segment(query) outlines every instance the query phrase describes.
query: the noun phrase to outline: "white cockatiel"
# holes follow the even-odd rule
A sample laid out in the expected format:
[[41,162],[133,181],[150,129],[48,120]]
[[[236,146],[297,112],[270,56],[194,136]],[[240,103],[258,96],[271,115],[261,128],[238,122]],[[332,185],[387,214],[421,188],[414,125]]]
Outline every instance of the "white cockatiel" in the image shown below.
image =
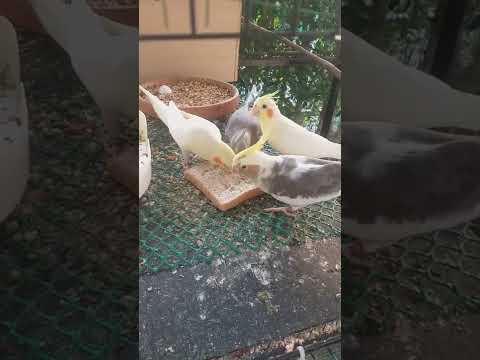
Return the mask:
[[74,69],[79,78],[101,110],[106,132],[106,140],[111,144],[118,144],[120,133],[120,119],[136,120],[138,107],[138,96],[136,89],[138,82],[138,74],[131,69],[138,69],[138,29],[114,22],[98,15],[89,6],[85,0],[76,0],[67,2],[63,0],[29,0],[35,13],[48,33],[69,55]]
[[168,106],[157,97],[139,85],[140,90],[146,95],[148,100],[152,105],[154,110],[157,115],[168,128],[172,137],[181,149],[185,166],[189,166],[193,154],[216,165],[222,165],[230,169],[232,165],[232,161],[235,154],[231,148],[222,140],[221,132],[215,124],[203,118],[185,113],[179,110],[172,101]]
[[288,205],[288,207],[269,208],[264,210],[271,212],[282,212],[290,216],[297,210],[307,206],[338,197],[341,193],[341,162],[324,160],[302,156],[288,155],[271,156],[259,150],[254,146],[246,150],[241,157],[237,158],[234,163],[234,169],[252,178],[261,189],[276,199]]
[[[317,158],[328,158],[341,159],[341,144],[332,142],[327,139],[304,128],[281,114],[273,98],[274,94],[268,94],[258,98],[255,102],[251,112],[259,120],[262,131],[262,138],[258,141],[263,143],[268,142],[276,150],[283,154],[290,155],[299,155]],[[241,151],[237,156],[242,153]]]
[[261,136],[261,129],[258,121],[249,111],[258,96],[257,86],[254,84],[247,96],[245,103],[230,116],[225,129],[225,134],[229,144],[234,152],[237,153],[249,147],[258,141]]
[[0,179],[0,223],[11,213],[20,202],[26,188],[30,171],[29,124],[25,92],[20,75],[20,62],[16,32],[12,24],[4,17],[0,17],[0,43],[2,47],[0,54]]

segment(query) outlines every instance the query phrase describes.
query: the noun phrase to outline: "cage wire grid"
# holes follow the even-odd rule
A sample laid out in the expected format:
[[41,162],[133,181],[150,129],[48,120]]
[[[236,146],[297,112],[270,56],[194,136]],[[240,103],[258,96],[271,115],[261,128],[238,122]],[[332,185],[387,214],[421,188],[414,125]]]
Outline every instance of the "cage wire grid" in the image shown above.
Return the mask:
[[[463,225],[430,234],[414,236],[376,252],[362,259],[346,255],[342,250],[342,286],[344,290],[342,296],[342,311],[344,318],[343,325],[348,333],[367,335],[389,332],[394,329],[399,312],[412,321],[428,323],[444,319],[455,318],[471,312],[478,313],[480,309],[480,218]],[[342,235],[345,244],[356,240]]]
[[305,209],[295,218],[290,218],[280,214],[265,213],[262,209],[282,204],[265,194],[226,212],[216,209],[191,183],[184,179],[180,160],[181,156],[178,147],[172,140],[167,128],[157,119],[149,119],[149,137],[152,148],[152,180],[148,190],[140,202],[140,256],[139,269],[140,273],[153,273],[164,270],[171,270],[184,266],[190,266],[200,263],[208,263],[217,258],[238,255],[246,251],[257,251],[267,248],[275,248],[300,243],[308,239],[316,240],[320,238],[340,236],[340,199],[321,203]]

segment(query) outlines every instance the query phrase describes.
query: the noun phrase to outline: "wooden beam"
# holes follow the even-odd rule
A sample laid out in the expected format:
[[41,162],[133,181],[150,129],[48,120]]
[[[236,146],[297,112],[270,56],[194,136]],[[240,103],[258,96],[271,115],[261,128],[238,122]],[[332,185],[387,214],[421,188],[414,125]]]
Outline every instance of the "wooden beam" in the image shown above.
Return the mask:
[[331,127],[331,125],[335,112],[338,97],[340,89],[340,81],[335,78],[332,81],[326,106],[322,109],[321,116],[321,120],[320,135],[326,137]]

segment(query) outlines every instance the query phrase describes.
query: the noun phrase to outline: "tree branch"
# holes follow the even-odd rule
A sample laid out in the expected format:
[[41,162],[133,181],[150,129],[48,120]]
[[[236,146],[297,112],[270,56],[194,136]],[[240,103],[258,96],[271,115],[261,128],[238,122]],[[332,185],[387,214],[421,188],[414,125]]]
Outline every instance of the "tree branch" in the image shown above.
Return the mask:
[[265,33],[276,36],[291,47],[303,53],[313,61],[320,65],[331,73],[336,79],[341,80],[341,72],[334,64],[307,50],[301,46],[288,39],[262,27],[250,21],[249,25],[256,30]]

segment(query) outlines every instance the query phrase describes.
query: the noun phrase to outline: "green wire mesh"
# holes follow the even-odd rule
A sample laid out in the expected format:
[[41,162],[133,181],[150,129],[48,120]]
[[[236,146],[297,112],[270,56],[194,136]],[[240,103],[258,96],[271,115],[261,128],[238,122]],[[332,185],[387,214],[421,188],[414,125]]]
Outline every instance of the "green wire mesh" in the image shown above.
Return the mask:
[[158,120],[151,120],[149,124],[149,137],[152,148],[152,183],[141,201],[140,212],[140,272],[149,273],[212,261],[216,258],[237,255],[247,250],[256,251],[266,248],[273,248],[300,243],[308,239],[340,236],[340,203],[338,199],[304,209],[296,218],[288,218],[282,214],[274,214],[263,212],[264,208],[283,205],[267,195],[263,195],[226,212],[218,210],[195,188],[183,177],[178,146],[173,141],[166,127]]
[[346,256],[342,250],[342,282],[343,293],[342,314],[348,320],[341,323],[352,332],[363,335],[384,333],[392,330],[399,313],[414,321],[430,321],[460,316],[469,312],[480,312],[480,218],[461,226],[427,235],[411,237],[362,259]]

